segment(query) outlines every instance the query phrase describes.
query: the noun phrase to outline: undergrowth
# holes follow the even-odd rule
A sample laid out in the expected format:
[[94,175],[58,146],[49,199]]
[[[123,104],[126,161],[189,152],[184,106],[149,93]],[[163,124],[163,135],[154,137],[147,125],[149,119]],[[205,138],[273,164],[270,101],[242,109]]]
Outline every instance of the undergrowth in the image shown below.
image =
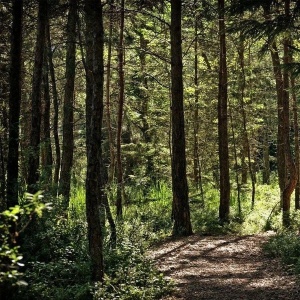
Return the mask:
[[[143,185],[127,187],[128,202],[124,207],[123,220],[116,222],[118,239],[116,249],[111,249],[109,241],[109,226],[107,226],[104,243],[105,271],[105,278],[104,283],[93,286],[89,283],[90,273],[87,239],[87,231],[85,211],[85,192],[83,187],[79,187],[73,190],[69,210],[67,215],[60,210],[59,199],[53,205],[54,209],[46,214],[36,223],[33,234],[27,234],[23,247],[25,252],[24,259],[25,267],[23,279],[29,284],[19,289],[15,299],[25,300],[34,299],[81,299],[110,300],[158,299],[169,292],[172,286],[157,270],[151,260],[147,257],[146,253],[150,246],[172,234],[172,222],[171,217],[172,199],[171,186],[167,183],[161,182],[149,187],[143,192]],[[276,186],[257,185],[254,209],[251,208],[250,187],[245,186],[241,195],[241,203],[242,211],[238,212],[238,205],[235,192],[231,196],[231,221],[227,224],[221,226],[218,220],[219,195],[216,189],[208,186],[204,187],[204,197],[196,190],[191,189],[191,195],[190,203],[192,224],[194,232],[202,234],[251,234],[267,230],[279,231],[281,224],[281,216],[278,206],[279,193]],[[276,256],[282,256],[286,263],[294,265],[295,269],[299,269],[300,245],[298,237],[284,234],[271,240],[268,252]],[[115,187],[111,187],[108,193],[113,215],[115,215],[114,205],[115,195]],[[298,218],[295,214],[294,219]]]
[[300,274],[300,237],[299,233],[300,223],[300,212],[294,212],[291,216],[291,227],[287,230],[288,229],[283,230],[279,230],[275,236],[271,237],[269,241],[264,245],[264,249],[266,253],[272,257],[275,257],[280,259],[284,266],[286,268],[293,273]]

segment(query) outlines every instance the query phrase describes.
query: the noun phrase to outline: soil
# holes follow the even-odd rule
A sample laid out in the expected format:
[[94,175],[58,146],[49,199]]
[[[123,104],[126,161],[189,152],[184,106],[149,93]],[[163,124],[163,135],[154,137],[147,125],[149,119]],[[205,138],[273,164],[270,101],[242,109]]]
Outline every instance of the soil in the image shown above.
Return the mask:
[[205,236],[195,235],[185,238],[167,241],[155,248],[151,254],[154,259],[159,270],[174,282],[175,286],[174,290],[171,295],[162,299],[167,300],[175,300],[184,299],[195,300],[200,299],[211,300],[215,299],[226,300],[273,300],[278,299],[293,300],[300,299],[300,283],[296,276],[292,274],[276,259],[266,256],[262,250],[262,245],[269,239],[270,233],[257,235],[245,236]]

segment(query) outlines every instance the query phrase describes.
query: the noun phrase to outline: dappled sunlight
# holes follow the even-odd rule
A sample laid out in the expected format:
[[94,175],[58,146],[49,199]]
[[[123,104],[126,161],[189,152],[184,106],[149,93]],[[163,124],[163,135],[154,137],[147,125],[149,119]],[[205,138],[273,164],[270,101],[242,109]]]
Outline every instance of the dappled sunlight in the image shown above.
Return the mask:
[[204,237],[199,235],[195,235],[186,239],[182,239],[173,241],[169,241],[159,247],[153,251],[152,255],[156,260],[157,267],[168,277],[175,281],[176,288],[172,296],[165,299],[269,299],[298,299],[300,289],[296,282],[296,277],[284,271],[278,260],[268,258],[261,250],[262,244],[266,242],[269,234],[260,234],[262,235],[238,236]]

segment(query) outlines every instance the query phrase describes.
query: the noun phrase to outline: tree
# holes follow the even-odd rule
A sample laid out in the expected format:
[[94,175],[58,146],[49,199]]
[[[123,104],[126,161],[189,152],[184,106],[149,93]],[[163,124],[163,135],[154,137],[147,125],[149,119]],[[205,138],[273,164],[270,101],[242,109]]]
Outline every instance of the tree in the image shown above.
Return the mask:
[[101,145],[102,147],[102,129],[103,107],[103,78],[104,74],[103,57],[103,42],[102,6],[100,1],[96,0],[87,0],[85,4],[86,35],[86,129],[87,164],[86,187],[86,211],[88,227],[88,235],[89,249],[91,261],[91,278],[93,282],[99,281],[103,281],[104,272],[103,259],[103,246],[102,223],[100,211],[101,201],[101,194],[103,189],[102,174],[104,171],[101,164],[102,154]]
[[116,202],[117,210],[117,216],[120,217],[122,216],[122,202],[124,201],[125,195],[123,177],[123,170],[121,152],[121,140],[123,120],[124,108],[124,100],[125,96],[124,91],[124,35],[124,0],[121,0],[121,4],[120,9],[121,9],[120,20],[120,29],[118,51],[118,62],[119,84],[119,100],[117,130],[116,142],[117,178],[117,198]]
[[53,132],[55,147],[55,166],[53,182],[55,186],[55,196],[57,193],[57,188],[59,180],[59,176],[61,161],[60,144],[58,131],[59,111],[58,107],[59,99],[57,88],[56,78],[55,74],[55,70],[53,62],[52,44],[51,41],[50,28],[49,19],[46,21],[48,21],[46,26],[47,46],[47,51],[49,66],[49,71],[51,80],[52,92],[54,112],[53,121]]
[[[290,133],[289,102],[289,71],[284,67],[283,74],[283,84],[282,103],[278,108],[279,120],[283,122],[278,124],[283,128],[280,132],[282,136],[284,151],[285,173],[284,187],[282,191],[282,199],[283,221],[283,225],[287,227],[290,225],[290,208],[291,196],[296,186],[297,182],[297,178],[298,174],[294,163],[291,151],[290,142]],[[290,61],[289,47],[290,43],[290,37],[286,35],[283,41],[284,54],[283,61],[286,67]],[[284,0],[284,9],[286,21],[287,25],[291,22],[290,7],[290,0]]]
[[73,110],[75,93],[74,95],[75,70],[76,54],[76,30],[77,10],[78,0],[70,0],[69,3],[70,7],[69,11],[67,27],[67,42],[66,65],[66,72],[65,76],[66,78],[63,111],[64,112],[63,119],[63,137],[62,154],[61,171],[59,187],[59,194],[63,195],[64,199],[64,207],[67,208],[69,204],[71,177],[71,171],[73,162],[74,140],[73,126],[74,118],[74,114]]
[[42,124],[41,137],[41,171],[42,175],[41,177],[44,190],[49,188],[52,184],[52,166],[53,162],[52,157],[51,134],[51,126],[50,122],[51,114],[51,102],[49,82],[49,65],[47,55],[48,50],[45,46],[44,53],[44,59],[43,84],[42,115],[42,121],[41,126]]
[[46,26],[47,22],[48,6],[48,1],[39,0],[38,17],[38,25],[36,42],[34,66],[32,86],[31,116],[31,121],[30,144],[28,164],[28,175],[27,180],[28,188],[29,192],[34,193],[38,190],[37,183],[38,185],[39,177],[40,140],[41,130],[41,92],[43,69],[44,57]]
[[181,34],[181,0],[171,0],[171,26],[170,30],[171,36],[171,77],[172,85],[171,89],[172,97],[171,105],[172,127],[172,180],[173,202],[173,212],[172,212],[174,220],[173,233],[175,235],[188,235],[192,234],[192,228],[190,220],[190,214],[188,198],[188,188],[186,172],[185,132],[184,127],[183,88],[183,81],[182,74],[183,70],[182,59]]
[[227,72],[226,49],[225,23],[224,6],[224,0],[218,0],[219,26],[219,40],[220,46],[219,69],[219,81],[218,104],[218,124],[219,146],[219,157],[220,179],[220,195],[219,218],[222,223],[229,221],[230,199],[230,188],[229,165],[228,135],[228,126],[227,103],[227,87],[228,83]]
[[18,204],[18,186],[19,164],[19,124],[20,116],[21,92],[21,88],[22,76],[21,72],[22,62],[22,31],[23,9],[23,0],[13,0],[13,21],[11,37],[12,37],[11,50],[10,88],[9,99],[9,139],[8,154],[7,177],[7,207],[12,207]]

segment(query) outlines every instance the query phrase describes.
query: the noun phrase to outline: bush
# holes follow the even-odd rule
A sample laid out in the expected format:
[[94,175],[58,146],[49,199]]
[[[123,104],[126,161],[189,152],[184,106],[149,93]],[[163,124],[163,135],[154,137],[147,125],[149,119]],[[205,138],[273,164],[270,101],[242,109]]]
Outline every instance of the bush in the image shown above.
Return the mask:
[[268,243],[264,247],[264,249],[269,256],[280,258],[281,260],[289,269],[298,274],[300,274],[300,237],[298,234],[291,232],[285,232],[278,234],[270,239]]
[[144,250],[140,247],[131,243],[128,239],[124,239],[119,245],[117,249],[110,251],[110,254],[105,256],[107,257],[106,264],[107,266],[105,279],[103,284],[96,284],[94,291],[94,300],[111,300],[116,299],[125,300],[158,299],[169,292],[171,288],[171,283],[164,279],[163,275],[157,271],[150,260],[145,257]]

